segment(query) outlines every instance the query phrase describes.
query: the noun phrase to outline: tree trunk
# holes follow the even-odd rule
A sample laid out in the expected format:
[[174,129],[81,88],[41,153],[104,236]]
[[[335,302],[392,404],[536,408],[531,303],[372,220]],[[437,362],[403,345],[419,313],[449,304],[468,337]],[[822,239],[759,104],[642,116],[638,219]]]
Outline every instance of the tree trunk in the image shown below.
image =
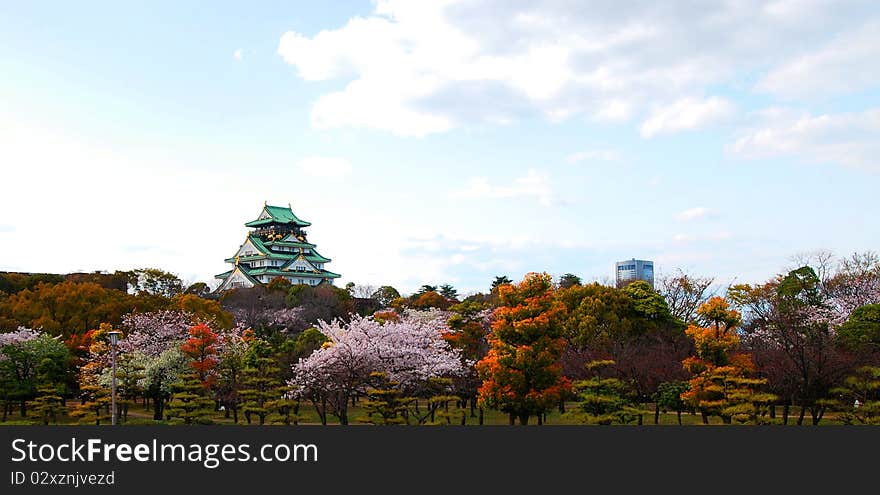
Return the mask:
[[776,417],[776,408],[775,404],[771,404],[769,410],[769,415],[770,419],[775,419]]
[[708,414],[704,411],[701,411],[702,423],[705,424],[709,424],[708,418]]
[[162,401],[160,396],[155,396],[153,399],[153,408],[154,410],[153,419],[157,421],[162,420]]
[[473,397],[470,400],[470,417],[476,417],[475,411],[476,407],[476,399],[477,398]]
[[797,421],[797,425],[800,426],[804,423],[803,422],[805,415],[806,410],[806,406],[802,405],[800,411],[799,416]]
[[539,427],[541,425],[543,425],[543,413],[539,414],[538,413],[537,419]]
[[234,407],[232,408],[233,418],[234,424],[238,424],[239,419],[238,414],[238,407]]
[[513,413],[509,413],[509,425],[515,425],[515,416]]
[[638,414],[638,425],[641,426],[643,425],[643,414]]
[[484,423],[484,412],[483,408],[479,408],[478,411],[479,411],[478,420],[478,425],[483,425]]
[[564,399],[560,399],[560,400],[558,408],[560,414],[564,414],[566,412],[565,405],[565,401]]
[[20,413],[21,417],[26,417],[26,403],[25,399],[22,399],[20,402]]
[[677,410],[677,417],[678,425],[681,426],[682,424],[681,413],[680,409],[678,412]]
[[788,425],[789,414],[790,410],[790,405],[787,401],[783,406],[783,425]]
[[519,420],[519,424],[524,426],[528,425],[529,419],[529,414],[521,414],[518,416]]
[[825,406],[819,406],[817,409],[815,406],[810,408],[811,415],[812,419],[812,423],[814,426],[818,425],[822,418],[824,414],[825,410]]
[[659,403],[655,403],[654,420],[654,424],[657,425],[659,424],[659,418],[660,412]]

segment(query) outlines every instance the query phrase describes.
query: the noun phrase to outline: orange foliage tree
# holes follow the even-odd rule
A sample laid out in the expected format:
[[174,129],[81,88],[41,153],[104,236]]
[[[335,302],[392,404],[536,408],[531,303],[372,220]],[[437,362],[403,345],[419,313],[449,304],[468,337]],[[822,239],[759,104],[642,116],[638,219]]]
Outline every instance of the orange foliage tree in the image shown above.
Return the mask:
[[498,409],[509,414],[511,425],[517,418],[522,425],[528,424],[529,416],[536,415],[541,425],[545,412],[556,406],[570,389],[570,383],[562,374],[560,359],[565,345],[559,320],[563,307],[554,297],[552,277],[548,274],[528,273],[522,282],[516,285],[503,285],[498,288],[501,305],[493,314],[492,331],[488,338],[489,352],[476,366],[483,383],[479,390],[479,401],[482,406]]
[[737,329],[741,321],[740,314],[731,308],[725,299],[715,296],[698,308],[697,316],[705,326],[690,325],[685,333],[694,340],[695,356],[687,357],[683,362],[684,368],[694,375],[689,382],[689,390],[681,394],[682,401],[700,411],[704,423],[708,423],[708,416],[715,415],[720,417],[725,424],[734,419],[739,422],[760,422],[775,396],[757,391],[761,386],[766,385],[766,379],[752,377],[755,370],[750,354],[738,351],[740,340]]
[[216,375],[214,371],[218,363],[215,346],[218,336],[206,324],[198,324],[189,329],[190,338],[181,345],[181,350],[190,360],[190,365],[196,373],[204,388],[211,389],[216,382]]

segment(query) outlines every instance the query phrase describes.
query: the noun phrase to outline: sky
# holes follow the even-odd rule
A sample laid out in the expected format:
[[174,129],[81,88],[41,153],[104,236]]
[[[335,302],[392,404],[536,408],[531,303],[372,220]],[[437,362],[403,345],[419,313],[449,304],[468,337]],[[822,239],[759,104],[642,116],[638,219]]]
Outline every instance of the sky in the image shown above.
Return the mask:
[[572,1],[568,0],[392,1],[167,2],[0,2],[0,270],[59,273],[156,267],[178,274],[185,282],[212,282],[247,236],[244,223],[257,217],[264,203],[286,205],[312,224],[307,235],[341,278],[336,284],[391,285],[408,294],[423,284],[452,284],[463,294],[486,290],[497,274],[519,279],[527,272],[573,273],[588,281],[611,279],[615,260],[653,259],[658,276],[682,271],[727,282],[761,282],[782,271],[797,253],[828,249],[840,256],[879,248],[880,141],[880,9],[874,1]]

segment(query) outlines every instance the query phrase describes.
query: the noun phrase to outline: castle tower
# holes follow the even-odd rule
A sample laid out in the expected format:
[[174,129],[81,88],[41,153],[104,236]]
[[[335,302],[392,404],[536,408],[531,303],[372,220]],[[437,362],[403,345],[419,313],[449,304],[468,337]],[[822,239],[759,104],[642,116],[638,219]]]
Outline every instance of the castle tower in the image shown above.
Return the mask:
[[216,276],[221,282],[217,291],[265,284],[277,277],[282,277],[294,284],[305,284],[314,286],[323,283],[332,284],[340,275],[329,271],[324,268],[331,260],[320,255],[315,249],[315,244],[307,242],[306,233],[303,229],[311,224],[298,218],[292,211],[291,207],[282,207],[265,205],[258,218],[244,225],[252,229],[234,256],[224,261],[233,265],[232,269]]

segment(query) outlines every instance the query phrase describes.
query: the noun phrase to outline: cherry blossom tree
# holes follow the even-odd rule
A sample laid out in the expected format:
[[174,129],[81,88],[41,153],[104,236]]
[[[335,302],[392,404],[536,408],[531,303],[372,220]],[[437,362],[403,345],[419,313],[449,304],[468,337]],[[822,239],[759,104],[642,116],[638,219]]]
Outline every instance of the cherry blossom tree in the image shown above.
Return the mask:
[[406,313],[397,321],[389,320],[382,324],[369,317],[352,316],[351,322],[346,324],[337,319],[330,323],[321,321],[317,327],[330,341],[307,358],[300,360],[293,368],[294,377],[289,382],[293,397],[311,401],[324,424],[328,412],[338,418],[341,424],[348,424],[348,405],[352,398],[365,393],[371,374],[376,372],[385,373],[389,380],[396,382],[405,395],[418,396],[433,378],[461,376],[465,370],[459,351],[451,348],[442,335],[450,330],[446,325],[446,316],[439,313]]

